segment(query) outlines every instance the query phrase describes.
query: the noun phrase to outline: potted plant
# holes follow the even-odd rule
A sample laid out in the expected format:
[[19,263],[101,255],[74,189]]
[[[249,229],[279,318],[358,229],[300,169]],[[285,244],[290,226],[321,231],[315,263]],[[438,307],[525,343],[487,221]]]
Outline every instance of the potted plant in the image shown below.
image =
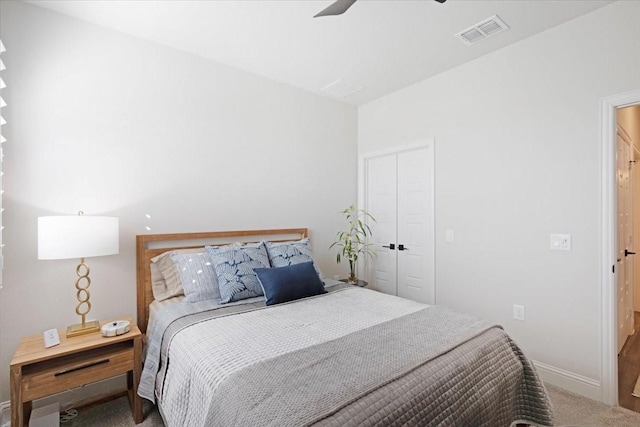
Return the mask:
[[345,216],[347,223],[347,227],[345,231],[338,232],[336,236],[336,241],[331,244],[330,249],[334,247],[340,248],[336,258],[338,264],[344,259],[348,260],[350,271],[348,282],[354,284],[358,282],[357,273],[357,263],[360,256],[371,257],[375,255],[372,244],[367,242],[367,238],[371,236],[371,230],[366,221],[368,219],[375,222],[375,219],[363,209],[356,209],[353,204],[341,212]]

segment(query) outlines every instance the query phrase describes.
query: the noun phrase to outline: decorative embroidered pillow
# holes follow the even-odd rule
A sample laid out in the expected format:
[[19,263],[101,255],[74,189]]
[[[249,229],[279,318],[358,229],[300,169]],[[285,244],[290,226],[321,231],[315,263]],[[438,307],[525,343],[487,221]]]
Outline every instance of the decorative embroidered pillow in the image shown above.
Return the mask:
[[208,254],[206,251],[195,253],[172,253],[171,258],[174,262],[179,273],[184,290],[185,298],[182,302],[190,303],[208,300],[219,299],[220,293],[215,272]]
[[255,271],[266,298],[266,305],[278,304],[325,293],[324,286],[313,266],[313,262],[309,261],[284,267],[266,268],[256,268]]
[[310,243],[308,238],[301,239],[303,240],[288,242],[265,242],[270,263],[272,267],[282,267],[307,262],[313,262],[313,266],[321,280],[323,276],[314,261],[312,255]]
[[253,268],[266,268],[271,267],[264,242],[242,246],[225,246],[217,247],[207,246],[206,250],[211,260],[217,277],[221,299],[221,303],[226,303],[263,295],[262,289]]

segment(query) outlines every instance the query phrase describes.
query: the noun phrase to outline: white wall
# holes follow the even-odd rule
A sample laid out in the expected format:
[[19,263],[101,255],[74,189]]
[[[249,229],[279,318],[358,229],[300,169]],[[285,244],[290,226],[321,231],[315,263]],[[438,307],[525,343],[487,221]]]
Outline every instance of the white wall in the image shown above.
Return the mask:
[[314,251],[323,272],[331,278],[339,270],[328,247],[344,221],[339,212],[356,200],[357,109],[193,56],[25,4],[1,1],[0,35],[8,50],[2,57],[8,69],[3,74],[8,86],[3,95],[9,106],[2,111],[9,123],[5,126],[4,203],[4,288],[0,293],[0,401],[9,400],[8,365],[21,336],[77,322],[74,282],[76,261],[37,261],[37,216],[76,213],[115,215],[120,218],[120,255],[88,259],[93,280],[91,288],[92,318],[135,316],[134,235],[146,233],[147,224],[153,233],[293,227],[309,227]]
[[[601,256],[600,193],[601,177],[600,98],[640,88],[640,2],[618,2],[462,66],[360,107],[358,131],[359,155],[435,137],[436,156],[436,303],[477,314],[504,326],[530,357],[549,366],[565,379],[574,380],[575,391],[599,396],[601,348],[600,323],[601,304],[600,263]],[[571,233],[573,248],[571,252],[549,251],[549,233]],[[512,320],[513,303],[526,306],[526,322]],[[456,242],[445,243],[445,229],[454,229]]]

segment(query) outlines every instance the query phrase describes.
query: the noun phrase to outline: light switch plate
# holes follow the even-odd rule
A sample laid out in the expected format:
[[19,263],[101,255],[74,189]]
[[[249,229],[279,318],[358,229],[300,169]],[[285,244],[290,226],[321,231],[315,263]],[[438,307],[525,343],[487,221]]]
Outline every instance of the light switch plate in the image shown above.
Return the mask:
[[550,249],[553,250],[571,251],[571,234],[550,234]]
[[446,243],[447,242],[454,242],[454,231],[451,229],[446,229],[445,236]]

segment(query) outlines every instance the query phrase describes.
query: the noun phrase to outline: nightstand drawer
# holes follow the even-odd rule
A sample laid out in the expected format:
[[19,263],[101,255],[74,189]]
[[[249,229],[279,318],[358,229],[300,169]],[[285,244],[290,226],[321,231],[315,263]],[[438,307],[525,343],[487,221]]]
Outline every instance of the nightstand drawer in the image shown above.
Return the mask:
[[114,376],[134,370],[134,350],[131,342],[124,342],[109,347],[93,349],[52,360],[43,361],[24,367],[22,375],[22,391],[24,400],[29,401]]

